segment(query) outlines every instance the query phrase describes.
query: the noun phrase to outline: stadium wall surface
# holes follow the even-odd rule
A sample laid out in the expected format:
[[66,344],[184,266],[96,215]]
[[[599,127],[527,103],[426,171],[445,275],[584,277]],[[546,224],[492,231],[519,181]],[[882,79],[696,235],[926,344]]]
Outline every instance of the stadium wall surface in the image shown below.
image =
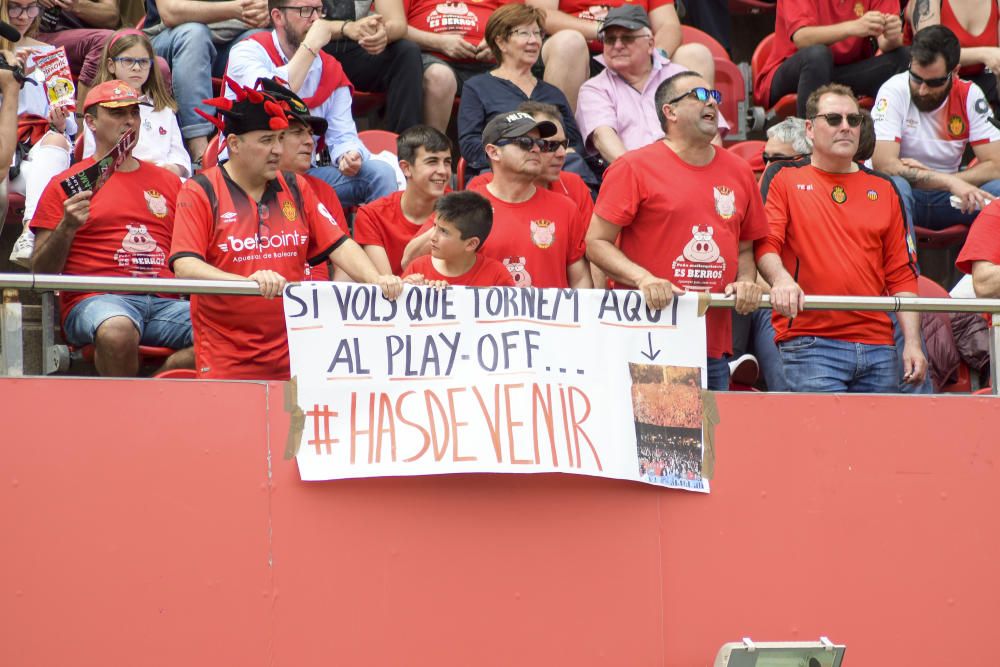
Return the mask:
[[716,474],[711,495],[666,491],[633,483],[559,475],[475,475],[301,483],[294,463],[282,459],[288,427],[281,384],[48,378],[0,380],[3,454],[0,506],[4,548],[0,557],[0,664],[13,667],[52,666],[570,665],[709,666],[720,644],[749,636],[759,641],[816,639],[822,634],[848,646],[845,666],[996,665],[997,657],[986,645],[1000,616],[1000,537],[994,513],[1000,502],[997,454],[1000,401],[990,397],[916,397],[720,395]]

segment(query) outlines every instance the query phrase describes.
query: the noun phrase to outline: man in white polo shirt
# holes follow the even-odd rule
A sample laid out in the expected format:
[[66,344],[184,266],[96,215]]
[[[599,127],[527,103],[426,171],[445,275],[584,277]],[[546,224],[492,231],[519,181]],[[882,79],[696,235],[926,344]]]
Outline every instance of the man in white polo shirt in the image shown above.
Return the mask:
[[[872,159],[874,168],[891,176],[903,199],[908,224],[939,230],[956,224],[971,224],[979,210],[1000,194],[1000,131],[991,122],[991,112],[982,90],[975,84],[958,78],[960,47],[957,37],[946,26],[934,25],[920,30],[914,37],[909,71],[892,76],[879,90],[872,114],[876,136],[876,148]],[[959,170],[967,145],[972,145],[978,163],[963,171]]]

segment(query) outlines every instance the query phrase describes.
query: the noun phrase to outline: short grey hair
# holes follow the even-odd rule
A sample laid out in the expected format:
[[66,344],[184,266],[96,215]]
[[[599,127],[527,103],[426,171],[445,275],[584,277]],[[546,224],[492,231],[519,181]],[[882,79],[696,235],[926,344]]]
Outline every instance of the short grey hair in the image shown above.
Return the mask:
[[791,145],[795,153],[804,155],[812,153],[812,144],[806,135],[805,126],[805,120],[797,117],[788,117],[767,129],[767,138],[774,139]]

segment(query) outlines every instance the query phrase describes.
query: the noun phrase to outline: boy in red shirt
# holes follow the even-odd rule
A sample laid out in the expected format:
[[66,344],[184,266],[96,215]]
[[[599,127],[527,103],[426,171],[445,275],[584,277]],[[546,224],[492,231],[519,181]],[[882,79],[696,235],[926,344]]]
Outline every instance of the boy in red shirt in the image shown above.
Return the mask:
[[498,261],[479,253],[492,228],[492,208],[487,200],[476,193],[467,191],[448,194],[439,199],[435,207],[435,220],[430,242],[431,254],[422,256],[413,261],[404,274],[404,278],[413,277],[405,282],[417,282],[415,277],[422,276],[425,284],[441,288],[451,285],[483,287],[494,286],[515,286],[514,281],[506,267]]

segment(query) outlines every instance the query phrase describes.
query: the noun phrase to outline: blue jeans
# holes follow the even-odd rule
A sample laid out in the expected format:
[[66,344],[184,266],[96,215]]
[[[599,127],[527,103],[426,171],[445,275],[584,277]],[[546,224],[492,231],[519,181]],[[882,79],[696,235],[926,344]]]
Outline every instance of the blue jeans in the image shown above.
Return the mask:
[[778,344],[786,377],[792,391],[803,392],[841,393],[845,392],[866,393],[895,393],[899,391],[900,369],[895,347],[891,345],[873,345],[812,336],[800,336]]
[[725,357],[719,358],[713,358],[709,357],[707,360],[707,386],[708,390],[717,391],[728,391],[730,382],[730,371],[728,361]]
[[324,181],[334,188],[340,202],[345,209],[367,203],[388,195],[397,190],[394,169],[386,163],[378,160],[365,160],[356,176],[346,176],[335,166],[312,167],[308,173]]
[[[903,351],[905,340],[897,317],[895,313],[888,313],[889,317],[893,324],[894,341],[899,361],[899,368],[898,372],[900,393],[921,394],[933,394],[934,390],[933,381],[930,372],[929,365],[924,381],[919,385],[902,382],[903,373]],[[929,359],[925,342],[921,331],[921,345],[925,358]]]
[[178,104],[178,117],[182,136],[186,139],[210,136],[216,128],[195,112],[196,108],[214,116],[215,110],[201,101],[214,97],[211,76],[220,76],[224,74],[230,50],[234,44],[250,35],[261,31],[257,28],[246,31],[228,44],[217,46],[213,43],[210,29],[202,23],[185,23],[173,28],[169,28],[152,38],[152,43],[156,54],[166,59],[173,73],[172,84],[174,95]]
[[[904,204],[908,230],[912,236],[914,226],[937,230],[958,224],[971,225],[978,214],[978,210],[967,214],[951,206],[950,201],[951,194],[947,191],[914,189],[906,180],[899,176],[893,176],[892,180],[899,191]],[[1000,180],[992,180],[978,187],[989,193],[995,198],[1000,197]]]
[[763,375],[768,391],[789,392],[791,389],[785,376],[783,364],[778,348],[774,342],[775,334],[772,321],[772,311],[768,309],[758,309],[750,314],[751,322],[751,339],[749,348],[751,352],[757,359],[759,367]]
[[189,303],[181,300],[138,294],[102,294],[88,297],[74,306],[65,319],[63,331],[66,340],[73,345],[81,346],[94,343],[97,330],[104,321],[117,316],[125,316],[131,320],[140,334],[140,344],[150,346],[165,347],[177,350],[192,346],[193,340]]

